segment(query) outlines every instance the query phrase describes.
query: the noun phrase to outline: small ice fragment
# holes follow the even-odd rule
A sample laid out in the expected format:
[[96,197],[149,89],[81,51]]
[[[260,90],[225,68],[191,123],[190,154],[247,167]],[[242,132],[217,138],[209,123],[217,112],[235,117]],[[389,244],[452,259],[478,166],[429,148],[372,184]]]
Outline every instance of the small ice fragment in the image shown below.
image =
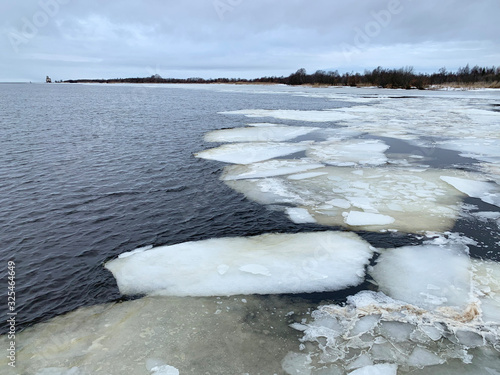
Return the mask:
[[351,205],[349,201],[348,200],[336,198],[337,199],[333,199],[326,202],[324,203],[330,204],[337,207],[347,209],[351,207]]
[[366,366],[349,373],[349,375],[396,375],[398,367],[396,364],[384,363],[382,364],[378,364],[370,366]]
[[436,341],[440,339],[442,335],[442,330],[432,325],[424,325],[420,326],[420,328],[428,337],[434,341]]
[[474,348],[476,347],[485,345],[485,341],[482,336],[475,332],[468,331],[462,330],[458,330],[455,335],[459,342],[461,344],[469,348]]
[[347,366],[347,370],[352,370],[357,369],[363,367],[372,366],[373,362],[370,357],[366,354],[365,354],[360,355],[360,356]]
[[380,334],[392,342],[402,342],[409,341],[411,333],[413,332],[414,327],[410,324],[399,322],[386,321],[382,321],[379,326]]
[[290,324],[290,327],[296,330],[300,331],[304,331],[309,328],[307,327],[309,326],[300,323],[294,323]]
[[349,333],[349,336],[355,336],[363,334],[370,331],[377,325],[379,321],[380,315],[368,315],[363,317],[362,317],[357,321],[356,322],[354,326]]
[[172,366],[166,365],[160,365],[162,366],[157,366],[152,368],[151,371],[151,375],[179,375],[179,370],[176,368]]
[[316,221],[312,215],[311,215],[307,209],[303,208],[287,207],[285,211],[289,217],[293,222],[297,224],[308,223],[316,223]]
[[444,363],[446,361],[438,356],[434,354],[429,351],[418,346],[416,346],[411,354],[408,358],[407,365],[422,368],[426,366],[430,366]]

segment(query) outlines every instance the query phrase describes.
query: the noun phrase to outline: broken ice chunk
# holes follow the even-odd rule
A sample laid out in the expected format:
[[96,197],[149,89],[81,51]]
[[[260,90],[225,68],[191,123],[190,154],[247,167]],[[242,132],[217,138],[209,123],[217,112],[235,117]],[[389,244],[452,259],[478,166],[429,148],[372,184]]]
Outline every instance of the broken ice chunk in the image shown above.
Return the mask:
[[285,211],[290,218],[293,222],[298,224],[305,223],[316,223],[316,221],[312,215],[311,215],[307,209],[303,208],[301,208],[287,207]]
[[[380,256],[371,274],[383,292],[395,299],[406,301],[414,305],[428,309],[435,309],[441,306],[456,306],[460,311],[464,311],[469,302],[470,294],[470,278],[471,278],[469,257],[464,252],[463,247],[456,247],[450,246],[446,248],[441,246],[423,245],[417,246],[404,247],[385,250]],[[427,288],[429,284],[435,285],[432,289]]]
[[366,366],[358,369],[349,373],[349,375],[396,375],[398,367],[396,364],[385,363],[381,364],[378,364],[370,366]]
[[408,358],[407,365],[422,368],[426,366],[430,366],[444,363],[446,361],[435,354],[429,351],[418,346],[416,346],[411,354]]

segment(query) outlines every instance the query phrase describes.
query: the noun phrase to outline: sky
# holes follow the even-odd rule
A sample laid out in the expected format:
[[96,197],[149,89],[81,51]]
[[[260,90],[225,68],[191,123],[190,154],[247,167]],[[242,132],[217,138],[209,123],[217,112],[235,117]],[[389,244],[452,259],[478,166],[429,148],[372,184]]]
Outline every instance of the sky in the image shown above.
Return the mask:
[[19,81],[43,81],[48,74],[53,80],[143,77],[158,74],[165,78],[203,77],[255,78],[266,76],[287,76],[302,67],[310,73],[320,70],[337,70],[341,73],[354,71],[362,73],[366,69],[412,66],[417,72],[432,73],[443,67],[452,71],[466,64],[484,66],[500,66],[500,0],[214,0],[21,0],[0,0],[0,82]]

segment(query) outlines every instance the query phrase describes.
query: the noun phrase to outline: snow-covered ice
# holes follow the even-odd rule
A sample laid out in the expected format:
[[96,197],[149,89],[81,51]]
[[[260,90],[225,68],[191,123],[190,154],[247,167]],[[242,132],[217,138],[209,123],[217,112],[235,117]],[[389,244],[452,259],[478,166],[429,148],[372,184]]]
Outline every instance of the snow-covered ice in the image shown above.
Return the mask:
[[[296,293],[340,290],[361,283],[368,263],[374,250],[370,245],[353,233],[331,232],[321,232],[290,234],[268,234],[251,237],[218,238],[155,248],[112,260],[105,265],[114,275],[121,293],[130,295],[139,294],[172,295],[179,296],[219,296],[245,294]],[[300,212],[291,214],[304,220]]]

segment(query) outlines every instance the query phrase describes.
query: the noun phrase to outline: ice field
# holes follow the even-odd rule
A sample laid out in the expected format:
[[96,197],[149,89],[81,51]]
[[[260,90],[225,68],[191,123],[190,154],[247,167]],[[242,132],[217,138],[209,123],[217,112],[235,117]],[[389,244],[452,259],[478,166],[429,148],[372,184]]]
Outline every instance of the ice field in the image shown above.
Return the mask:
[[[305,229],[296,233],[262,233],[246,236],[229,236],[135,249],[102,264],[113,274],[121,294],[132,299],[80,309],[33,326],[19,333],[18,361],[20,373],[39,375],[139,374],[153,375],[214,374],[385,375],[410,374],[473,374],[500,375],[500,267],[499,260],[500,241],[488,246],[480,238],[460,231],[465,225],[484,228],[497,237],[500,230],[500,130],[499,93],[488,91],[452,94],[374,89],[316,89],[219,85],[212,87],[188,88],[233,93],[252,93],[323,99],[325,110],[242,108],[220,112],[221,118],[234,122],[234,127],[214,130],[204,134],[204,148],[191,150],[198,163],[214,163],[219,167],[218,182],[250,201]],[[345,292],[338,300],[310,301],[302,293]],[[399,238],[411,239],[412,245],[399,246]],[[383,236],[386,247],[371,244]],[[484,249],[484,254],[473,253],[472,247]]]

